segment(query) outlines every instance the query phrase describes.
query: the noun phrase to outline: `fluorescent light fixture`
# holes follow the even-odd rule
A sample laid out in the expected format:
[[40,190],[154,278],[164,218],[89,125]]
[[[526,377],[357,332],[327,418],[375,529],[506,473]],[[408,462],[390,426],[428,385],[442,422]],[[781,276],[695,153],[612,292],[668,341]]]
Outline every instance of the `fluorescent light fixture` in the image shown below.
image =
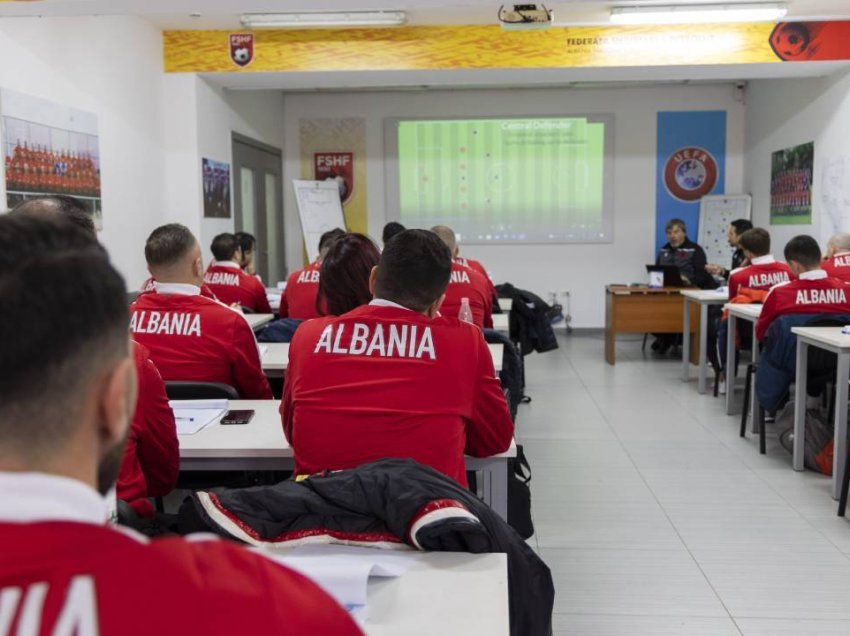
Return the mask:
[[381,26],[397,26],[406,23],[406,13],[402,11],[347,11],[345,12],[302,12],[280,13],[250,13],[241,15],[241,23],[246,28],[327,28]]
[[653,25],[676,24],[752,22],[775,21],[786,15],[787,9],[784,3],[765,3],[713,4],[656,6],[612,7],[610,19],[612,23],[626,25]]

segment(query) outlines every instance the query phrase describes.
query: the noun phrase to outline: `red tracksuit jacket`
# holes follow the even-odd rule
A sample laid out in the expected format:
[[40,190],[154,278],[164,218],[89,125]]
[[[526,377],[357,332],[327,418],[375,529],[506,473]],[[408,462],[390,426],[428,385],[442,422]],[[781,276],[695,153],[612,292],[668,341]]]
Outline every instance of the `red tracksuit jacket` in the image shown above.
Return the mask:
[[467,485],[463,453],[482,457],[506,451],[513,436],[513,425],[491,357],[480,330],[450,317],[432,318],[379,300],[338,317],[324,317],[302,323],[291,342],[281,413],[284,431],[294,451],[297,474],[312,474],[323,470],[352,468],[384,457],[413,458]]
[[245,273],[236,262],[212,262],[203,277],[206,284],[220,301],[228,305],[236,303],[257,313],[273,313],[267,298],[265,289],[262,284],[256,277]]
[[728,285],[730,300],[738,295],[740,289],[745,288],[760,290],[768,290],[774,285],[789,281],[796,278],[787,263],[777,261],[770,255],[753,258],[751,265],[735,269],[730,273]]
[[[253,331],[242,314],[218,302],[200,296],[196,287],[185,285],[175,286],[159,284],[159,291],[142,295],[131,305],[131,333],[134,339],[147,347],[151,353],[151,357],[164,380],[226,383],[234,387],[242,399],[272,399],[272,392],[262,370],[259,353]],[[172,293],[176,288],[193,293]]]
[[192,634],[269,634],[299,636],[354,636],[362,633],[347,614],[334,600],[305,577],[257,553],[204,534],[187,539],[174,537],[151,540],[129,530],[106,526],[104,502],[94,490],[74,480],[35,473],[16,474],[2,473],[0,477],[0,597],[3,601],[3,633],[17,635],[74,634],[78,636],[184,636]]
[[314,262],[301,269],[296,271],[289,275],[286,286],[281,298],[279,313],[281,318],[290,318],[304,320],[320,316],[316,309],[316,301],[318,293],[321,263]]
[[135,412],[128,438],[116,487],[118,498],[130,504],[142,516],[151,517],[155,511],[147,497],[165,496],[175,487],[179,472],[179,447],[173,413],[169,406],[163,380],[149,356],[149,350],[137,343],[133,343],[134,357],[138,380],[138,398]]
[[829,276],[846,281],[850,281],[850,253],[846,252],[837,254],[830,258],[825,260],[822,264],[822,269],[826,271]]
[[831,314],[850,313],[850,286],[837,278],[829,277],[824,270],[816,270],[802,273],[799,278],[790,282],[774,286],[765,298],[764,305],[756,326],[756,336],[759,341],[763,340],[769,326],[777,317],[785,314],[818,313]]
[[492,281],[486,269],[480,261],[459,256],[454,259],[454,262],[474,270],[483,276],[488,285],[492,298],[498,299],[498,294]]
[[484,277],[476,271],[455,262],[452,266],[451,277],[445,293],[446,297],[440,309],[441,314],[448,317],[457,317],[461,307],[461,299],[467,296],[472,312],[474,325],[481,327],[493,328],[492,307],[493,297]]

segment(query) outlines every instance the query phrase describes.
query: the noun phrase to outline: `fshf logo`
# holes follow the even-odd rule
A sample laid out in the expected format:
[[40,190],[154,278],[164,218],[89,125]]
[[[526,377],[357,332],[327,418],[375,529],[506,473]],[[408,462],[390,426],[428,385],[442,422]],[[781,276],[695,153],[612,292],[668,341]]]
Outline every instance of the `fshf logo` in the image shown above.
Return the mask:
[[668,159],[664,168],[664,182],[667,190],[674,197],[682,201],[691,202],[698,200],[712,191],[717,182],[718,176],[718,167],[717,162],[710,152],[698,147],[688,146],[676,150]]
[[229,48],[231,60],[240,67],[244,67],[251,63],[254,57],[254,34],[229,34]]

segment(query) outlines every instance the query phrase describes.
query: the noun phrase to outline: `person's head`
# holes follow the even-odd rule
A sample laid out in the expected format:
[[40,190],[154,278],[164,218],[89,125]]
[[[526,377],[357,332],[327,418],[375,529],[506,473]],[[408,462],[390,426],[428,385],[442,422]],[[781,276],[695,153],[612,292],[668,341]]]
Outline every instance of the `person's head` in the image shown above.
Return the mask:
[[23,214],[39,218],[52,219],[58,217],[62,217],[77,225],[96,238],[96,228],[91,210],[80,200],[68,195],[51,195],[23,201],[12,209],[11,214]]
[[798,235],[790,240],[786,245],[784,251],[784,256],[787,263],[795,275],[808,271],[814,270],[820,268],[821,256],[821,251],[816,241],[813,237],[806,235]]
[[236,232],[234,236],[238,247],[241,251],[241,259],[240,266],[244,269],[249,267],[253,261],[256,245],[256,239],[252,234],[245,232]]
[[407,308],[432,317],[436,314],[445,296],[445,290],[448,284],[452,267],[452,255],[445,243],[433,232],[425,230],[405,230],[394,237],[385,248],[381,255],[379,264],[370,277],[370,284],[374,297],[394,302]]
[[746,257],[750,259],[766,255],[770,253],[770,236],[768,231],[762,228],[753,228],[743,232],[737,239],[737,245],[743,250]]
[[455,232],[447,226],[443,225],[438,225],[431,228],[431,232],[435,233],[447,246],[453,258],[457,256],[459,251]]
[[203,261],[200,248],[197,241],[189,229],[180,224],[174,223],[161,226],[155,229],[147,239],[145,247],[145,254],[150,274],[158,283],[183,283],[199,286],[203,285]]
[[372,298],[369,283],[370,273],[379,261],[380,253],[377,247],[370,238],[362,234],[349,233],[343,235],[334,241],[322,262],[317,299],[317,310],[321,313],[332,315],[340,315],[369,302]]
[[386,224],[383,229],[382,234],[382,242],[385,246],[395,235],[405,230],[405,228],[402,224],[393,221]]
[[23,215],[8,215],[0,219],[0,330],[7,335],[0,350],[0,470],[41,472],[73,478],[105,491],[115,482],[123,453],[123,446],[135,406],[135,369],[129,352],[128,317],[124,281],[110,264],[106,253],[86,231],[68,221],[33,218]]
[[668,241],[672,247],[677,248],[681,246],[685,241],[687,237],[687,229],[684,221],[677,218],[675,218],[668,221],[665,228]]
[[850,234],[842,232],[834,235],[828,240],[826,257],[831,258],[837,254],[850,252]]
[[215,260],[221,262],[231,261],[241,264],[242,256],[242,252],[238,245],[235,235],[228,233],[223,233],[214,237],[210,249]]
[[327,231],[321,235],[318,246],[319,252],[319,261],[323,260],[335,241],[347,233],[345,231],[339,228],[334,228],[334,229]]
[[727,237],[731,247],[739,247],[739,240],[741,235],[745,232],[753,228],[753,224],[747,219],[738,219],[731,222],[727,232]]

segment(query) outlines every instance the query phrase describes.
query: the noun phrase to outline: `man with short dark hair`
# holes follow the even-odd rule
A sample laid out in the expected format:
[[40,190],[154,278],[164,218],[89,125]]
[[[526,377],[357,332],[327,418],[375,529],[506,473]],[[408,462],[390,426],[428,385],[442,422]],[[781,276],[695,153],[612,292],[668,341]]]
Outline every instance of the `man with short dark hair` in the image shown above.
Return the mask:
[[482,328],[493,328],[492,316],[493,302],[493,296],[488,279],[477,272],[455,260],[458,253],[458,249],[455,232],[444,224],[430,228],[448,247],[453,257],[452,270],[449,283],[445,293],[446,297],[441,307],[441,314],[451,317],[458,317],[461,307],[463,298],[467,298],[473,318],[473,323]]
[[[199,542],[172,538],[151,541],[134,533],[117,531],[107,524],[107,507],[103,496],[115,480],[135,400],[135,375],[129,349],[124,281],[109,263],[104,251],[72,223],[12,216],[0,218],[0,255],[8,257],[0,268],[0,328],[8,337],[0,351],[0,541],[4,550],[0,565],[4,633],[137,635],[161,632],[167,616],[167,633],[266,633],[354,635],[360,633],[345,611],[309,580],[251,551],[211,538]],[[141,607],[157,608],[155,612],[139,611]]]
[[13,208],[12,214],[25,214],[33,217],[50,219],[60,216],[77,225],[96,237],[96,228],[92,211],[80,200],[72,196],[59,194],[43,196],[23,201]]
[[135,339],[148,348],[157,367],[165,381],[219,382],[233,386],[243,399],[271,399],[272,395],[268,382],[262,371],[259,353],[253,331],[243,315],[219,302],[200,296],[200,287],[203,282],[203,266],[200,247],[189,229],[179,224],[168,224],[155,229],[146,242],[145,253],[149,270],[156,282],[154,292],[140,295],[132,305],[130,329]]
[[406,229],[402,224],[394,221],[386,223],[382,231],[382,244],[385,246],[393,237]]
[[241,252],[241,260],[240,264],[243,270],[248,274],[253,276],[257,276],[254,262],[254,258],[256,247],[256,238],[250,233],[240,231],[233,234],[238,247]]
[[740,237],[747,231],[753,228],[752,222],[747,219],[738,219],[731,222],[728,228],[727,233],[728,242],[731,247],[735,248],[732,258],[731,270],[716,264],[709,264],[705,266],[705,270],[710,274],[719,276],[728,280],[731,271],[744,266],[746,259],[742,248],[739,243]]
[[319,255],[317,259],[303,268],[292,272],[287,279],[286,285],[281,298],[279,312],[280,318],[289,318],[297,320],[306,320],[320,315],[317,303],[321,265],[324,258],[336,240],[346,232],[338,227],[322,234],[318,245]]
[[268,301],[265,289],[258,279],[244,272],[241,267],[242,253],[235,236],[229,233],[222,233],[213,238],[211,249],[214,259],[208,267],[204,277],[204,281],[220,301],[229,305],[237,305],[256,313],[270,314],[272,311]]
[[821,267],[821,251],[815,239],[807,235],[800,235],[791,239],[785,246],[784,254],[787,262],[797,279],[773,286],[764,301],[764,305],[756,326],[756,336],[759,341],[763,340],[769,326],[778,316],[790,314],[850,314],[850,288],[844,281],[830,276]]
[[325,317],[302,323],[292,340],[281,411],[284,432],[294,450],[297,475],[354,467],[384,457],[413,458],[467,485],[464,455],[488,456],[508,449],[514,429],[489,350],[479,328],[438,314],[453,265],[448,247],[432,232],[409,229],[395,236],[386,246],[369,280],[375,300],[342,315]]

